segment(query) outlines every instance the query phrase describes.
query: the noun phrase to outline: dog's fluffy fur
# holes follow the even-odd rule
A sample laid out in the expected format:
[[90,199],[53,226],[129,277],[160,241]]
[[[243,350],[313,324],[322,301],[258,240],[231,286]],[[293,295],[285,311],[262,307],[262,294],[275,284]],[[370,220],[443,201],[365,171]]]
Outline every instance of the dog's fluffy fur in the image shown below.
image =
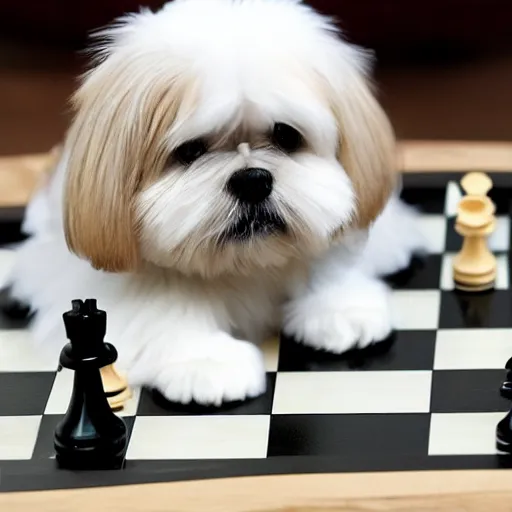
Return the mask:
[[[331,21],[297,0],[174,0],[155,13],[146,11],[126,17],[100,33],[93,64],[73,99],[76,114],[50,183],[37,193],[27,211],[25,226],[31,237],[20,247],[12,281],[12,296],[31,305],[36,314],[31,332],[54,357],[65,342],[62,314],[74,298],[95,298],[108,315],[108,340],[119,349],[119,366],[126,371],[131,384],[156,387],[170,400],[211,404],[257,396],[265,390],[265,367],[257,343],[281,329],[300,343],[338,353],[385,339],[393,328],[388,291],[378,277],[408,265],[412,253],[422,248],[412,211],[398,200],[394,134],[388,120],[374,96],[368,78],[368,54],[344,41]],[[256,167],[271,172],[274,187],[265,202],[249,207],[232,195],[226,184],[235,171]],[[283,123],[301,133],[300,147],[284,151],[274,133],[275,123]],[[179,147],[200,137],[208,152],[183,164]]]

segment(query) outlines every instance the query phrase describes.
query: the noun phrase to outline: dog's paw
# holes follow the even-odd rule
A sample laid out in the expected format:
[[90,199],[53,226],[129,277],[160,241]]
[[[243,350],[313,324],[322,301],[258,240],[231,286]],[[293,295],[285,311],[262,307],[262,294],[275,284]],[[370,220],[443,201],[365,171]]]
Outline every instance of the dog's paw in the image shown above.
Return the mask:
[[371,344],[385,340],[392,333],[392,318],[388,291],[384,285],[376,281],[367,284],[356,291],[339,288],[330,290],[326,293],[321,293],[306,297],[295,301],[286,307],[285,320],[283,328],[284,333],[300,343],[318,349],[340,354],[355,348],[365,348]]
[[187,340],[182,343],[173,343],[158,360],[139,361],[138,368],[131,371],[131,379],[141,385],[147,385],[155,388],[169,401],[183,404],[194,403],[206,406],[219,406],[225,402],[239,401],[259,396],[265,392],[266,384],[266,377],[263,357],[258,348],[249,342],[236,340],[226,335],[222,335],[203,340]]
[[392,328],[388,312],[384,308],[358,307],[326,312],[319,314],[311,314],[301,322],[292,321],[287,324],[285,330],[286,334],[293,336],[296,341],[308,346],[338,354],[342,353],[354,348],[364,348],[373,343],[381,341],[387,338],[391,332]]

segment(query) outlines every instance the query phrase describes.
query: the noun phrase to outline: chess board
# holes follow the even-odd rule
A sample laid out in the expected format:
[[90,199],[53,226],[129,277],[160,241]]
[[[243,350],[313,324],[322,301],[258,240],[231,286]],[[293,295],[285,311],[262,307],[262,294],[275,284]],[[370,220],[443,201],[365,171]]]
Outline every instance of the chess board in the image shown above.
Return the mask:
[[[511,467],[511,457],[496,454],[495,427],[512,405],[498,394],[506,362],[512,355],[512,296],[510,292],[510,252],[512,192],[512,173],[489,173],[495,185],[490,195],[497,205],[497,228],[489,242],[498,259],[498,275],[494,291],[477,294],[461,293],[453,289],[450,262],[462,241],[454,229],[454,210],[460,195],[460,172],[418,172],[404,175],[403,200],[422,209],[421,222],[429,241],[429,254],[399,274],[386,278],[393,289],[393,308],[399,319],[397,329],[389,339],[366,350],[335,356],[302,347],[288,339],[272,340],[264,345],[268,387],[266,394],[256,400],[217,410],[171,406],[149,390],[135,390],[134,397],[120,414],[126,421],[130,435],[125,469],[108,472],[71,472],[57,469],[53,455],[53,430],[67,409],[72,381],[71,371],[57,372],[57,362],[41,360],[30,346],[26,322],[0,316],[0,489],[5,491],[51,489],[190,480],[236,476],[312,473],[342,473],[460,469],[503,469]],[[0,286],[14,258],[10,245],[22,239],[19,225],[22,209],[12,208],[1,211]]]

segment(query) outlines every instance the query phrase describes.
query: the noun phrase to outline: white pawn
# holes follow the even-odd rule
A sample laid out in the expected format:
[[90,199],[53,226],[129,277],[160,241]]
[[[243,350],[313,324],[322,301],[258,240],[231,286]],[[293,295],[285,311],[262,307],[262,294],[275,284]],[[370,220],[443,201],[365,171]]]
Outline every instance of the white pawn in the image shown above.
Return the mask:
[[132,393],[125,379],[116,369],[113,364],[100,368],[101,376],[105,393],[110,407],[114,410],[122,409],[127,401],[132,397]]
[[494,204],[487,194],[492,187],[492,182],[486,174],[478,172],[473,172],[468,174],[461,180],[461,184],[467,195],[462,198],[458,207],[455,229],[463,238],[462,248],[453,260],[453,275],[455,287],[464,291],[484,291],[494,287],[497,265],[495,255],[488,249],[487,240],[490,234],[495,230],[496,224],[495,212],[496,208]]

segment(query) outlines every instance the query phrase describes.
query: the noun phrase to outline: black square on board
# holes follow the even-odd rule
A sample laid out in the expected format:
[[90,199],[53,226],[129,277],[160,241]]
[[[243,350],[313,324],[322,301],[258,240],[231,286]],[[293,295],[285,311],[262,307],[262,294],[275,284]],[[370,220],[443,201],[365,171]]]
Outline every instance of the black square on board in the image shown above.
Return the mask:
[[510,181],[506,184],[501,184],[494,177],[494,186],[488,194],[491,199],[494,203],[496,207],[496,215],[508,215],[511,213],[512,197],[512,188],[510,188]]
[[444,186],[434,187],[413,187],[405,185],[401,193],[401,199],[408,204],[417,207],[421,212],[432,214],[444,214],[446,191]]
[[270,415],[272,410],[276,378],[275,373],[268,372],[266,377],[267,381],[267,388],[265,393],[261,396],[251,400],[226,404],[219,407],[209,407],[196,404],[182,404],[172,403],[168,401],[159,393],[154,390],[144,389],[142,390],[137,412],[137,416],[162,416],[217,415]]
[[431,407],[431,413],[460,413],[483,412],[504,412],[510,410],[511,402],[500,395],[500,386],[506,375],[505,370],[471,370],[434,370],[432,380]]
[[355,415],[275,415],[271,417],[268,452],[268,457],[289,456],[327,456],[340,457],[347,461],[347,467],[361,456],[370,454],[376,458],[383,456],[393,457],[423,455],[428,452],[428,445],[430,414],[357,414]]
[[430,254],[422,256],[414,256],[408,268],[392,275],[386,276],[385,280],[393,289],[415,290],[438,289],[440,285],[442,261],[442,255],[438,254]]
[[462,245],[463,238],[455,229],[455,222],[456,220],[453,216],[447,219],[446,239],[445,244],[445,250],[448,252],[457,252],[461,249]]
[[23,233],[21,228],[25,211],[24,207],[0,207],[0,245],[7,245],[20,242],[27,238],[26,234]]
[[461,292],[457,290],[451,291],[442,291],[441,295],[439,329],[458,328],[508,328],[512,327],[512,298],[508,290],[494,290],[479,293]]
[[0,416],[13,416],[40,415],[44,412],[52,387],[55,377],[55,372],[13,372],[11,373],[0,373]]
[[5,330],[24,329],[28,328],[33,317],[26,306],[13,299],[10,295],[8,288],[0,289],[0,329]]
[[430,370],[433,366],[436,331],[408,331],[404,330],[395,332],[389,339],[361,350],[352,350],[340,355],[333,354],[323,351],[316,350],[298,343],[289,338],[283,337],[280,344],[279,365],[279,372],[328,371],[376,371],[409,370]]

